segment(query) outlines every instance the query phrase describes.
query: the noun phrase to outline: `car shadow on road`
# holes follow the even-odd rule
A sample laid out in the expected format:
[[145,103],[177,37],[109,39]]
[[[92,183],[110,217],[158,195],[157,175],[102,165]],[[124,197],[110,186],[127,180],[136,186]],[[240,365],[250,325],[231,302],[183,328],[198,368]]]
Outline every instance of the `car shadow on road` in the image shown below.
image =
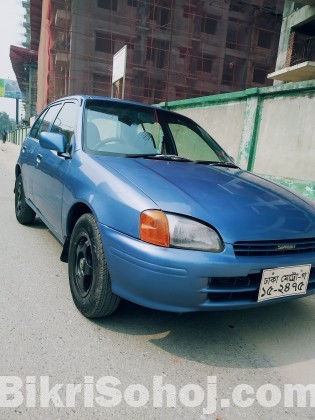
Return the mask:
[[30,228],[42,230],[48,230],[48,228],[38,216],[37,215],[33,223],[27,226]]
[[274,366],[281,366],[314,358],[315,338],[313,333],[315,321],[315,301],[312,296],[304,299],[254,309],[222,312],[203,312],[183,314],[177,314],[151,310],[123,301],[120,308],[111,316],[93,322],[105,329],[128,335],[134,335],[147,336],[148,341],[163,350],[179,358],[219,367],[244,368],[264,368]]

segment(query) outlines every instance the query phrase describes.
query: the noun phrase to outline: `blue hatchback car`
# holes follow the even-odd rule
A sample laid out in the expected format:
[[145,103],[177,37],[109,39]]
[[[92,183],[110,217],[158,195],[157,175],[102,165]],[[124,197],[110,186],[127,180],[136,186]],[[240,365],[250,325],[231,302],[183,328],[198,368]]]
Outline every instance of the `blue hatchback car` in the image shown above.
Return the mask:
[[228,155],[203,128],[182,115],[146,105],[100,97],[75,96],[61,99],[49,105],[38,117],[24,142],[16,165],[15,206],[17,220],[23,224],[31,224],[37,214],[63,245],[61,260],[68,262],[70,287],[74,302],[83,315],[90,318],[109,315],[117,308],[120,297],[153,309],[179,312],[217,310],[255,307],[315,294],[315,203],[284,188],[238,167]]

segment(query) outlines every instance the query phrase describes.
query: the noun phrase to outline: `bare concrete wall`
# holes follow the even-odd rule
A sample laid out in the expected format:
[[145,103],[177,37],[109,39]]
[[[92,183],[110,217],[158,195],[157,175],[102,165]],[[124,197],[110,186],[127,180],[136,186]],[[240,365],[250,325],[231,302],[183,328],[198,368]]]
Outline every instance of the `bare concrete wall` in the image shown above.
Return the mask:
[[277,176],[291,177],[291,178],[315,181],[315,95],[310,95],[306,96],[288,97],[266,99],[264,102],[261,117],[257,145],[254,167],[253,168],[255,172]]

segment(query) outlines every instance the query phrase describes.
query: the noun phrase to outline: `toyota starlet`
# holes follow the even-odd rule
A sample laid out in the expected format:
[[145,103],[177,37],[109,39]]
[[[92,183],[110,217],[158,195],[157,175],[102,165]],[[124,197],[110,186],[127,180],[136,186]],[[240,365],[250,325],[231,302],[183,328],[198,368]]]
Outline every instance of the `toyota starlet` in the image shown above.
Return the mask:
[[15,170],[15,210],[17,220],[23,224],[32,224],[37,214],[63,245],[61,260],[68,263],[70,288],[75,305],[86,317],[93,318],[111,314],[117,307],[121,298],[153,309],[180,312],[218,310],[259,307],[315,294],[315,203],[294,192],[238,167],[233,160],[205,130],[189,118],[157,107],[100,97],[76,96],[59,99],[47,106],[35,121],[23,143]]

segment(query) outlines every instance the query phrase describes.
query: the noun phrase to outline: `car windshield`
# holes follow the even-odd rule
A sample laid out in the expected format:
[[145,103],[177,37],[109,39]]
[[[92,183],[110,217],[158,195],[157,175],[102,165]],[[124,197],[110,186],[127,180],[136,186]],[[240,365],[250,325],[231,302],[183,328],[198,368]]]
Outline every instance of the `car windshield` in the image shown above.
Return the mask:
[[230,158],[218,144],[198,125],[186,117],[156,108],[116,101],[100,100],[93,99],[86,102],[84,117],[84,130],[83,147],[86,152],[91,154],[134,157],[160,158],[179,161],[193,161],[213,163],[220,162],[231,162]]

